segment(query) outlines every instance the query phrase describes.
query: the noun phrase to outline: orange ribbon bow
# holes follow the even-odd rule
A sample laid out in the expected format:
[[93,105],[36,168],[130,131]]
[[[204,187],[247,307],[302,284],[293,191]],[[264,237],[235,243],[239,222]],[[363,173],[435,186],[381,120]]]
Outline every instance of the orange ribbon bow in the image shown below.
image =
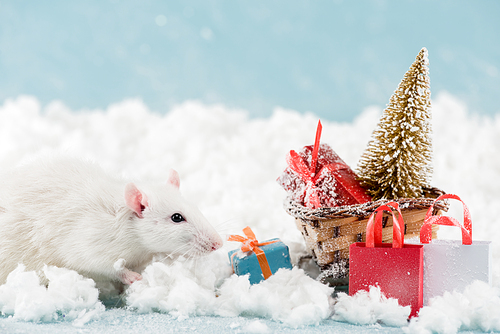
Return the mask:
[[[239,235],[230,235],[227,240],[230,241],[236,241],[242,243],[241,250],[244,252],[253,252],[255,253],[265,279],[269,278],[272,274],[271,270],[264,252],[259,247],[277,242],[279,240],[270,241],[259,243],[250,227],[246,226],[243,231],[247,238]],[[236,254],[235,252],[231,258],[231,264],[233,267],[233,258]]]

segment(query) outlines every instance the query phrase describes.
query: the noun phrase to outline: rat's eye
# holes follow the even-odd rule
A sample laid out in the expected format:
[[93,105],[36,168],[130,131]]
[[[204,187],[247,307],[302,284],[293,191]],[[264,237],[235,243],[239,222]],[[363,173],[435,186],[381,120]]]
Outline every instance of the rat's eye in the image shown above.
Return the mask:
[[176,213],[171,216],[171,220],[176,223],[179,223],[185,221],[185,218],[181,215],[182,214]]

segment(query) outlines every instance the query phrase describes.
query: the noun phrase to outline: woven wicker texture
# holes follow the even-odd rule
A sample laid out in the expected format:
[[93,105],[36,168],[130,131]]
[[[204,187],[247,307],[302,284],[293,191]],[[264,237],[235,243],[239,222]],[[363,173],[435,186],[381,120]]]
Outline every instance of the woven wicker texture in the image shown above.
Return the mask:
[[[284,205],[287,212],[296,219],[296,225],[303,235],[306,244],[319,266],[325,266],[334,263],[344,263],[349,256],[349,247],[352,243],[365,241],[366,235],[366,226],[369,216],[381,205],[394,201],[399,204],[405,224],[405,239],[417,237],[428,209],[432,206],[434,199],[445,193],[437,188],[430,188],[425,191],[425,198],[389,200],[385,199],[358,205],[335,207],[323,207],[316,209],[310,209],[289,199],[286,200]],[[384,214],[383,225],[383,242],[392,242],[392,216]],[[437,215],[448,209],[448,202],[440,201],[434,204],[433,214]],[[436,238],[438,227],[437,224],[433,229],[433,238]]]

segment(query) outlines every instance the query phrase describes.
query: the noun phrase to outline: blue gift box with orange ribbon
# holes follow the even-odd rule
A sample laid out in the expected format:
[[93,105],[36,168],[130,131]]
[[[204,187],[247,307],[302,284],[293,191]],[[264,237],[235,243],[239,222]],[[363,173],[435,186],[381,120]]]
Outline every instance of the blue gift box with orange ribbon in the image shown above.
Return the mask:
[[229,252],[228,255],[234,271],[237,275],[244,275],[249,274],[249,280],[251,284],[256,284],[268,278],[275,273],[281,268],[292,269],[288,247],[280,239],[273,239],[260,243],[257,241],[253,232],[248,226],[243,231],[247,237],[232,235],[227,239],[230,241],[237,241],[242,243],[241,248]]

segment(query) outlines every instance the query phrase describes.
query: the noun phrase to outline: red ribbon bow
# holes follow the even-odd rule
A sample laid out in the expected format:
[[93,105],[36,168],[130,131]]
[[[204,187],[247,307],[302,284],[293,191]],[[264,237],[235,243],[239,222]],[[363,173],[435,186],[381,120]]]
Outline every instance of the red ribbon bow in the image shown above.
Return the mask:
[[[259,243],[250,227],[246,226],[243,230],[245,237],[238,235],[230,235],[227,240],[230,241],[236,241],[242,243],[241,250],[244,252],[253,252],[255,253],[265,279],[269,278],[272,274],[271,270],[264,252],[258,246],[262,246],[277,242],[279,240],[270,241]],[[236,254],[235,252],[231,258],[231,263],[233,266],[233,258]]]
[[322,129],[322,125],[319,120],[317,128],[315,142],[311,158],[311,166],[307,167],[306,163],[298,153],[293,150],[290,151],[287,157],[287,163],[292,171],[296,173],[306,184],[304,200],[306,207],[313,209],[319,208],[321,205],[316,185],[322,175],[324,170],[329,170],[331,173],[343,168],[348,168],[347,164],[337,162],[323,166],[317,174],[315,172],[318,159],[318,155],[320,144],[320,140]]

